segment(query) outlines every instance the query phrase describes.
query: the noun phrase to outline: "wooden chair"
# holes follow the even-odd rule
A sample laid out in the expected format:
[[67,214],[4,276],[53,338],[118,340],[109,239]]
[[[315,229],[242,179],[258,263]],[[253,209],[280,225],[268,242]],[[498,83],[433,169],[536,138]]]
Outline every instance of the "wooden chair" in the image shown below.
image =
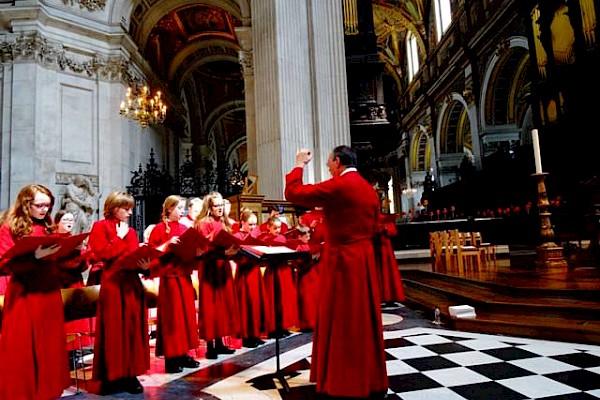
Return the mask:
[[448,231],[440,231],[439,233],[441,249],[444,261],[444,265],[446,270],[453,269],[455,265],[458,265],[460,271],[460,266],[455,261],[455,253],[454,249],[455,243],[454,243],[450,234]]
[[491,261],[496,262],[496,245],[489,242],[483,242],[482,236],[481,232],[473,232],[474,245],[482,249],[485,255],[485,259]]
[[429,233],[430,256],[431,260],[432,270],[434,273],[443,269],[443,261],[442,257],[443,257],[442,249],[440,241],[439,232],[435,231]]
[[459,231],[456,229],[450,231],[451,238],[453,243],[455,243],[453,249],[455,253],[457,261],[459,273],[465,272],[465,267],[473,267],[473,261],[475,261],[477,270],[481,270],[482,258],[482,252],[477,247],[473,246],[467,246],[460,243],[460,236]]

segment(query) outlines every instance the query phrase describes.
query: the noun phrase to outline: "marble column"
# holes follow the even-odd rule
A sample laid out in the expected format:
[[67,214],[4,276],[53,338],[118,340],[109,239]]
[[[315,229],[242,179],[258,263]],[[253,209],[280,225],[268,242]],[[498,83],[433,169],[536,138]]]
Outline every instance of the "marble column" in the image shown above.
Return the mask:
[[315,75],[314,86],[316,105],[316,113],[315,124],[316,134],[314,169],[315,167],[315,180],[318,182],[329,178],[330,174],[326,166],[326,161],[333,148],[339,145],[351,145],[347,87],[346,65],[345,58],[343,16],[342,1],[332,1],[312,0],[312,43]]
[[252,39],[252,27],[238,27],[236,32],[241,48],[239,55],[244,81],[246,120],[246,133],[247,139],[246,143],[247,151],[247,159],[248,173],[256,175],[258,173],[257,156],[256,120],[255,85],[253,60]]
[[256,110],[256,128],[257,162],[260,193],[271,199],[283,199],[284,177],[295,162],[295,152],[302,147],[314,149],[316,158],[307,170],[305,180],[318,181],[327,178],[325,162],[332,148],[339,144],[350,144],[341,2],[330,0],[264,0],[252,3],[254,66]]

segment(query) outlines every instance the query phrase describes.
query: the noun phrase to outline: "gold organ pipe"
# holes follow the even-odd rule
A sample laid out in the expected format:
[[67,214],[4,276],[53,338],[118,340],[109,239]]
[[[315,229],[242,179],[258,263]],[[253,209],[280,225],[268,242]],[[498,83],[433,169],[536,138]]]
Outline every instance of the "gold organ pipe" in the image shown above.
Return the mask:
[[344,0],[343,6],[344,12],[344,17],[345,35],[354,35],[358,34],[358,13],[357,0]]
[[535,45],[536,55],[538,70],[539,74],[542,79],[546,79],[546,70],[547,56],[540,39],[541,32],[538,22],[540,15],[540,9],[536,6],[532,14],[532,24],[533,34]]
[[595,43],[595,32],[597,24],[596,17],[595,8],[593,0],[580,0],[580,4],[581,16],[583,23],[583,32],[586,42],[588,48],[592,47]]

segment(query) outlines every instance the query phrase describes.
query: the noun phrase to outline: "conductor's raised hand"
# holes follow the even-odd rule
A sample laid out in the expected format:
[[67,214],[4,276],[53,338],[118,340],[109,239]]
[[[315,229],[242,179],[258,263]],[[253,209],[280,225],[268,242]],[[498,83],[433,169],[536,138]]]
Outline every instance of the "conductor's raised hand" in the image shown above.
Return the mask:
[[40,259],[51,255],[57,252],[61,247],[61,246],[57,244],[46,247],[44,247],[41,245],[37,247],[34,253],[34,257],[37,259]]
[[298,166],[302,167],[307,164],[311,161],[313,157],[313,153],[311,150],[305,149],[301,149],[297,151],[296,158],[296,166]]

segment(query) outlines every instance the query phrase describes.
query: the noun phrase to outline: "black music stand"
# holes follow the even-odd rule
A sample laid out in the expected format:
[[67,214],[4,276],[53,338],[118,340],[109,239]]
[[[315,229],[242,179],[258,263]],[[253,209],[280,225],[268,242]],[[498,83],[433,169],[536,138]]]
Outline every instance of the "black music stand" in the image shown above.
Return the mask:
[[[264,261],[268,263],[270,267],[281,261],[288,261],[305,258],[310,258],[310,251],[295,251],[283,246],[274,246],[265,248],[265,246],[257,246],[241,245],[239,252],[255,260]],[[290,387],[280,366],[280,346],[279,342],[281,329],[281,309],[276,302],[280,299],[281,291],[279,280],[275,272],[274,274],[273,289],[274,294],[275,324],[275,334],[276,372],[264,375],[258,378],[265,379],[278,379],[286,393],[290,392]],[[280,267],[275,265],[274,272]]]

